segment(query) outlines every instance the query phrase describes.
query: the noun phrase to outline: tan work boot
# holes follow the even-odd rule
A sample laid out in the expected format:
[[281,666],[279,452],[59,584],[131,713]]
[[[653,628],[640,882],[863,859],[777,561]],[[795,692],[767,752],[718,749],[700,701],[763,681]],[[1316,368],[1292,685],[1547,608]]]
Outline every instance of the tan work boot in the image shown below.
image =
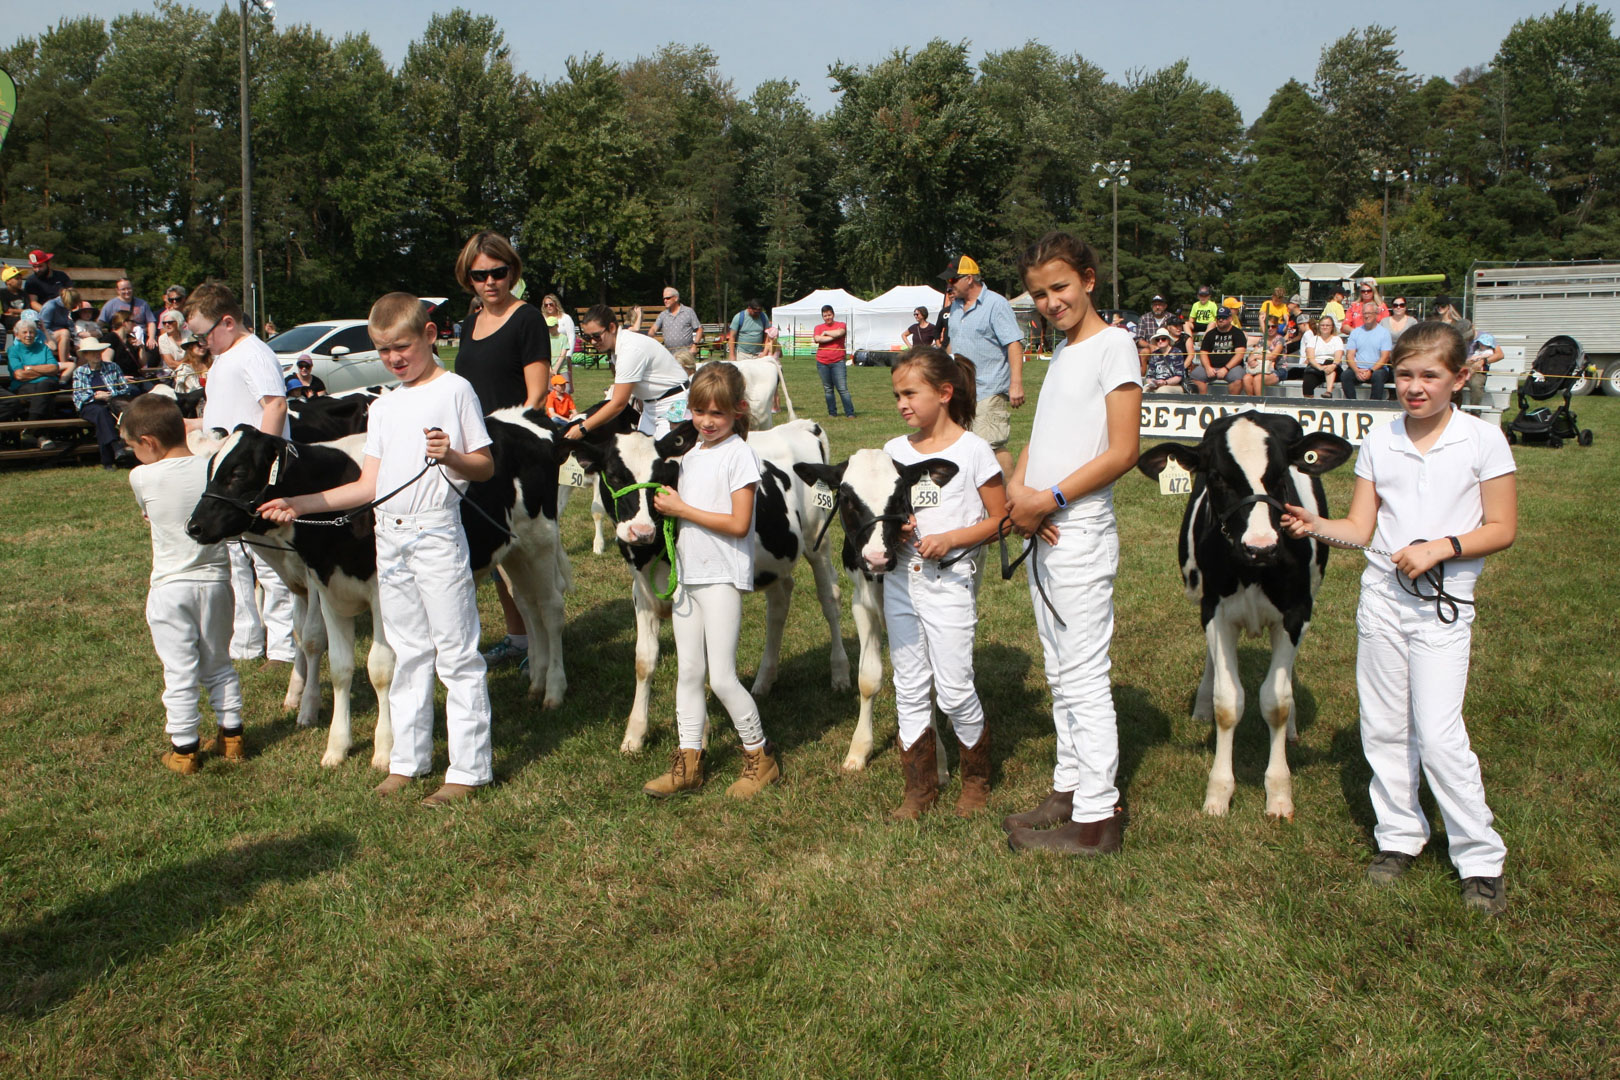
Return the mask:
[[204,753],[217,753],[228,761],[242,761],[246,759],[245,738],[245,728],[238,728],[234,734],[227,734],[223,727],[217,729],[216,735],[201,743],[200,750]]
[[373,788],[373,792],[381,796],[389,796],[405,790],[415,782],[416,778],[402,774],[391,773]]
[[670,771],[644,785],[642,791],[655,798],[666,798],[678,794],[690,794],[700,790],[704,783],[703,768],[704,751],[678,748],[674,751]]
[[481,788],[476,786],[445,782],[438,790],[423,799],[421,805],[431,808],[441,808],[467,799]]
[[987,725],[983,730],[977,746],[970,748],[959,743],[959,762],[961,777],[961,790],[954,810],[958,817],[969,817],[986,809],[990,792],[990,735]]
[[909,749],[905,749],[897,736],[896,744],[900,749],[905,784],[902,804],[890,813],[890,820],[903,821],[916,820],[935,805],[938,797],[937,740],[931,726]]
[[755,751],[743,750],[743,765],[740,778],[725,790],[728,797],[739,799],[749,799],[756,795],[767,786],[780,780],[781,774],[777,760],[771,752],[772,748],[768,742]]
[[184,775],[191,775],[197,773],[202,766],[199,752],[182,753],[172,748],[161,755],[162,763],[171,770]]

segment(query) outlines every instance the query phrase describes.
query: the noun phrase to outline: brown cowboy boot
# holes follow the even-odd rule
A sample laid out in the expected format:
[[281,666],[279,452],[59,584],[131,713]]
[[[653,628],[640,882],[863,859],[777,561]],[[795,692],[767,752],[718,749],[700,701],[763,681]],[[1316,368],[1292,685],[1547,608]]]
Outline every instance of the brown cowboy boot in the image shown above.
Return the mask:
[[1011,850],[1043,850],[1072,855],[1093,856],[1119,853],[1122,843],[1123,811],[1117,806],[1112,815],[1099,821],[1080,823],[1073,821],[1055,828],[1040,830],[1021,828],[1012,830],[1007,837]]
[[1004,830],[1044,828],[1069,821],[1072,813],[1073,792],[1059,792],[1054,790],[1033,810],[1005,817],[1001,823]]
[[931,726],[908,750],[901,745],[898,736],[896,742],[901,754],[905,787],[902,804],[890,813],[891,820],[902,821],[916,820],[935,805],[938,798],[937,743],[934,731]]
[[986,808],[990,791],[990,774],[991,770],[989,729],[987,725],[982,731],[978,744],[970,749],[959,741],[959,764],[961,775],[961,788],[955,808],[956,815],[960,817],[970,817]]
[[704,785],[703,766],[703,751],[677,748],[674,752],[670,770],[644,785],[642,791],[655,798],[666,798],[676,794],[688,794],[697,792]]

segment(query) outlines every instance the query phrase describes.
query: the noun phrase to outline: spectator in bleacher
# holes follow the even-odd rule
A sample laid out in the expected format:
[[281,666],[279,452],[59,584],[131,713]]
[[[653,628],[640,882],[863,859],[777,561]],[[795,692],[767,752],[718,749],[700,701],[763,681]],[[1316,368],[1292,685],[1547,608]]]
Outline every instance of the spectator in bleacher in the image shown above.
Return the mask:
[[1155,391],[1173,387],[1179,393],[1186,375],[1185,354],[1171,351],[1176,338],[1167,327],[1155,331],[1149,342],[1150,350],[1143,362],[1144,381],[1143,386],[1144,391]]
[[[24,318],[15,325],[15,339],[7,347],[7,363],[12,382],[11,389],[19,398],[28,420],[37,421],[51,419],[56,391],[60,389],[59,367],[54,353],[41,338],[37,320]],[[57,449],[57,443],[43,436],[38,436],[35,441],[41,450]]]
[[134,338],[136,344],[144,346],[155,338],[157,331],[157,318],[145,299],[135,298],[132,280],[121,277],[115,284],[115,297],[105,302],[100,311],[98,320],[110,326],[114,315],[121,312],[128,313],[136,328]]
[[1376,279],[1367,276],[1358,283],[1356,300],[1347,310],[1343,328],[1352,332],[1364,324],[1364,307],[1370,302],[1374,305],[1380,322],[1389,316],[1389,311],[1383,300]]
[[[137,324],[128,311],[119,311],[112,316],[106,332],[96,334],[97,338],[111,347],[107,358],[117,367],[127,380],[139,380],[144,378],[144,366],[140,354],[140,347],[136,342]],[[141,392],[145,384],[131,382],[131,388],[137,393]]]
[[1244,373],[1243,359],[1248,347],[1247,335],[1235,325],[1234,309],[1221,304],[1214,313],[1214,325],[1204,335],[1199,347],[1199,365],[1190,371],[1189,380],[1199,394],[1207,393],[1209,383],[1220,380],[1226,384],[1228,394],[1241,383]]
[[1376,301],[1369,300],[1361,305],[1361,322],[1347,337],[1345,345],[1345,361],[1343,365],[1343,383],[1345,396],[1352,399],[1359,396],[1358,387],[1364,384],[1369,386],[1371,400],[1382,400],[1389,396],[1387,389],[1391,381],[1389,363],[1393,346],[1388,333],[1380,324],[1381,317]]
[[1300,310],[1300,298],[1294,295],[1284,306],[1285,314],[1272,328],[1272,335],[1268,344],[1267,360],[1270,369],[1278,374],[1280,380],[1289,366],[1297,366],[1299,362],[1301,339],[1303,335],[1305,317]]
[[1164,326],[1169,316],[1167,299],[1159,294],[1155,294],[1150,301],[1150,311],[1138,318],[1135,331],[1139,353],[1144,357],[1154,349],[1152,343],[1155,333]]
[[323,396],[327,393],[324,381],[313,375],[313,361],[308,357],[297,359],[294,372],[286,378],[287,397],[291,399],[296,398],[309,398]]
[[1391,314],[1381,322],[1390,335],[1392,342],[1397,341],[1402,334],[1418,321],[1408,314],[1408,303],[1404,297],[1398,297],[1389,302],[1389,306]]
[[1491,333],[1479,332],[1471,344],[1467,361],[1471,374],[1466,388],[1468,405],[1479,406],[1483,404],[1487,378],[1491,365],[1503,358],[1503,352]]
[[547,294],[542,301],[541,309],[551,333],[552,371],[564,375],[569,394],[573,394],[572,369],[572,356],[577,330],[574,320],[566,313],[557,295]]
[[1324,314],[1315,321],[1301,343],[1305,364],[1302,380],[1303,394],[1308,398],[1317,396],[1315,390],[1325,386],[1324,398],[1332,397],[1344,348],[1344,342],[1338,335],[1336,322],[1332,316]]
[[79,345],[80,362],[73,379],[73,402],[81,418],[90,423],[95,430],[102,466],[108,470],[135,464],[135,457],[119,437],[117,419],[132,397],[132,392],[117,367],[105,360],[110,348],[106,342],[86,341]]
[[1,305],[8,313],[14,310],[20,300],[22,308],[29,308],[26,294],[24,290],[24,283],[28,272],[21,267],[7,266],[0,273],[0,282],[3,282],[4,289],[0,294],[4,301]]
[[23,288],[31,309],[40,311],[46,302],[57,297],[73,285],[72,279],[64,272],[50,267],[54,255],[35,248],[29,255],[29,261],[32,272],[24,281]]
[[914,309],[914,324],[906,326],[901,333],[902,343],[908,347],[924,347],[934,345],[938,338],[938,328],[929,322],[927,308],[918,307]]
[[1189,309],[1187,318],[1191,325],[1191,335],[1195,341],[1201,341],[1203,336],[1213,326],[1218,305],[1213,301],[1210,286],[1199,286],[1196,300]]
[[[666,287],[662,294],[664,310],[659,313],[653,325],[653,334],[661,337],[664,346],[689,374],[694,371],[697,363],[696,350],[702,343],[703,331],[701,321],[691,307],[681,305],[679,291],[671,287]],[[735,348],[731,352],[735,357]]]
[[71,378],[74,360],[74,342],[75,332],[73,310],[80,302],[76,290],[69,288],[45,302],[38,310],[38,321],[43,343],[54,352],[61,367],[58,377],[65,382]]
[[1465,342],[1472,343],[1476,337],[1473,325],[1468,319],[1462,317],[1461,313],[1454,307],[1451,298],[1443,295],[1436,297],[1430,318],[1448,323],[1461,334]]
[[163,363],[172,373],[183,360],[185,343],[183,327],[183,318],[178,310],[166,309],[158,318],[159,332],[156,343],[159,355]]
[[761,356],[764,352],[765,334],[770,322],[764,315],[762,302],[758,299],[749,299],[744,310],[737,313],[730,322],[728,345],[728,360]]
[[1263,341],[1269,342],[1274,335],[1274,327],[1287,318],[1289,313],[1284,288],[1276,287],[1269,299],[1260,305],[1260,329]]
[[163,299],[163,310],[180,312],[188,291],[183,287],[176,284],[168,287],[165,291]]
[[1329,316],[1333,319],[1335,327],[1342,327],[1345,320],[1345,310],[1343,305],[1346,295],[1346,290],[1343,285],[1336,283],[1332,288],[1330,298],[1324,305],[1322,314]]

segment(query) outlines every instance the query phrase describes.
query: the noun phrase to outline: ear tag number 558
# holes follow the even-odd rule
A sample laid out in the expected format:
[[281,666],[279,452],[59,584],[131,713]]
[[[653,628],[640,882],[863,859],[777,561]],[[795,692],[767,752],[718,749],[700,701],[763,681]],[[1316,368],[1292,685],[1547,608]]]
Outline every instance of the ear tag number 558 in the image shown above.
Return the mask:
[[814,501],[817,508],[823,511],[830,511],[834,508],[836,501],[834,492],[824,483],[816,483],[813,488]]
[[911,491],[911,504],[913,510],[936,508],[940,505],[941,489],[930,477],[925,475],[915,483]]
[[1190,495],[1192,488],[1192,481],[1190,473],[1173,460],[1167,462],[1159,475],[1160,491],[1162,495]]

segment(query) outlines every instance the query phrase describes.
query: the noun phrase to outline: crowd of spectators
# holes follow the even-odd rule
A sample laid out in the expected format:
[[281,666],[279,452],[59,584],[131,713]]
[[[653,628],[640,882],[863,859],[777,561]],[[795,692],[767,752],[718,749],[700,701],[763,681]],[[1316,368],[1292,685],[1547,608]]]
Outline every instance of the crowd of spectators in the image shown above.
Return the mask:
[[[117,417],[130,400],[158,385],[174,386],[177,394],[199,397],[206,374],[205,351],[192,342],[179,310],[187,291],[178,285],[165,290],[161,314],[136,294],[132,280],[123,277],[115,283],[115,295],[97,309],[64,271],[54,266],[54,254],[37,248],[29,254],[29,268],[7,266],[0,274],[4,287],[0,324],[0,343],[6,355],[8,380],[0,380],[0,420],[39,422],[53,419],[68,408],[95,428],[103,464],[110,469],[131,463],[129,452],[117,438]],[[47,429],[5,435],[5,445],[15,449],[26,441],[45,451],[58,448]]]

